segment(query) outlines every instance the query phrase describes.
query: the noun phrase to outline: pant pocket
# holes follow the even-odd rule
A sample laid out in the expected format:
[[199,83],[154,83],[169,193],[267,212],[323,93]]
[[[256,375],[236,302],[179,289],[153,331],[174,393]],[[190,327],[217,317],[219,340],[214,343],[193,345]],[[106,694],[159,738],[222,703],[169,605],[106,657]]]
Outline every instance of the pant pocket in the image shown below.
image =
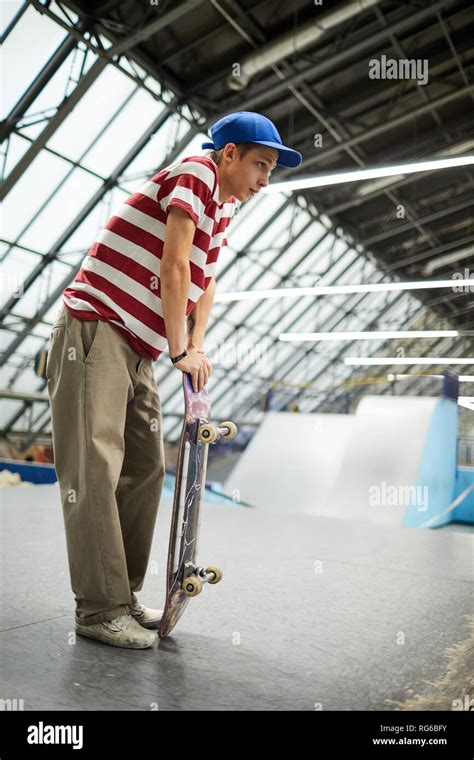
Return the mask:
[[99,331],[100,331],[101,320],[80,320],[80,332],[83,351],[83,361],[85,362],[90,361],[97,349]]
[[46,379],[51,379],[51,365],[56,362],[56,363],[61,361],[62,345],[66,331],[66,324],[54,325],[51,331],[47,354],[45,370],[45,375]]

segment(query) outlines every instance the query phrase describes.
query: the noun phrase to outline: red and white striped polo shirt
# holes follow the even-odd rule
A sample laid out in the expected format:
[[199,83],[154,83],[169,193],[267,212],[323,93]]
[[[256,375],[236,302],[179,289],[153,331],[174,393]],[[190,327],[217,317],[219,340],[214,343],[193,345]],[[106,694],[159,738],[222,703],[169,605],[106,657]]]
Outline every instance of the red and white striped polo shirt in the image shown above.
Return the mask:
[[177,205],[186,211],[197,226],[190,253],[190,272],[191,278],[186,311],[187,316],[209,284],[215,269],[221,246],[227,245],[225,232],[239,201],[235,196],[220,204],[217,165],[208,156],[192,156],[180,160],[157,173],[121,204],[98,235],[84,259],[73,283],[63,291],[63,303],[70,313],[80,320],[104,319],[121,334],[137,353],[149,359],[156,360],[167,346],[166,333],[160,294],[160,266],[166,230],[167,212],[171,205]]

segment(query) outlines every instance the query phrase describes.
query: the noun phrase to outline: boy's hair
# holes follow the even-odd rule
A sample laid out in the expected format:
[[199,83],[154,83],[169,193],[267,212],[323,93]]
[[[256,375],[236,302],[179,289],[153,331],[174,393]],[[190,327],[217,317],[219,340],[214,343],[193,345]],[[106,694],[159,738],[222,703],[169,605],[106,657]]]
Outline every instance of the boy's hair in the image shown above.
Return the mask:
[[[241,159],[253,148],[257,147],[257,143],[247,142],[236,144],[237,149],[240,159]],[[207,154],[217,165],[222,154],[224,150],[224,147],[218,150],[210,150]]]

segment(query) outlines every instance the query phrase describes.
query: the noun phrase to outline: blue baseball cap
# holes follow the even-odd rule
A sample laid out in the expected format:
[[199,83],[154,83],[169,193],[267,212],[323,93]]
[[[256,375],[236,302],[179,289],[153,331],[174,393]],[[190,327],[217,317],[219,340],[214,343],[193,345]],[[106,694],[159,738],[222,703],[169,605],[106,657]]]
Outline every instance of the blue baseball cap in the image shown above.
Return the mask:
[[271,120],[259,113],[243,111],[230,114],[220,119],[209,129],[213,142],[202,142],[202,149],[208,148],[218,150],[230,143],[240,144],[238,143],[251,142],[267,146],[278,151],[277,165],[289,168],[296,168],[302,161],[302,155],[297,151],[283,145],[279,133]]

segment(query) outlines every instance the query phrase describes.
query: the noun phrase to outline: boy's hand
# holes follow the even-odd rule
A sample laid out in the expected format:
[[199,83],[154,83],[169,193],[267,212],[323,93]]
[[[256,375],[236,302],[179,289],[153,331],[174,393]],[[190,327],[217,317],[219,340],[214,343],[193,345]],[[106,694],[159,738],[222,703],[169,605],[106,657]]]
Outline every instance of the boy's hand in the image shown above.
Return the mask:
[[207,383],[212,370],[212,366],[205,354],[203,350],[195,348],[187,348],[188,355],[174,365],[180,371],[189,373],[191,376],[192,384],[194,392],[199,392],[204,388]]

